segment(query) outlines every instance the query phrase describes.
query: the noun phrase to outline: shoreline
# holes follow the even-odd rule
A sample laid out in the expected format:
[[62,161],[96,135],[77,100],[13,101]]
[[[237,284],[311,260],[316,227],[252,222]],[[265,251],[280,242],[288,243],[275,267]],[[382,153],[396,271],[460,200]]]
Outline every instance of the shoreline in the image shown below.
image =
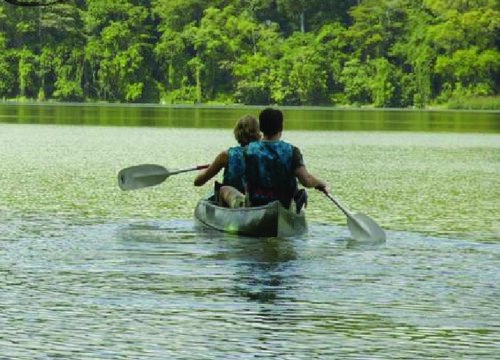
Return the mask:
[[131,103],[109,102],[98,101],[92,102],[74,102],[29,100],[4,99],[0,101],[0,105],[47,106],[54,106],[97,107],[101,106],[112,107],[145,107],[156,108],[191,109],[195,108],[206,109],[221,109],[225,108],[240,109],[262,109],[268,107],[276,107],[287,110],[301,110],[360,111],[399,111],[422,112],[481,112],[500,113],[500,108],[489,108],[451,107],[444,105],[432,105],[424,108],[408,107],[375,107],[370,105],[360,106],[340,105],[336,106],[298,105],[281,105],[273,104],[251,105],[233,103],[229,104],[207,103],[188,104],[182,103],[176,104],[154,103]]

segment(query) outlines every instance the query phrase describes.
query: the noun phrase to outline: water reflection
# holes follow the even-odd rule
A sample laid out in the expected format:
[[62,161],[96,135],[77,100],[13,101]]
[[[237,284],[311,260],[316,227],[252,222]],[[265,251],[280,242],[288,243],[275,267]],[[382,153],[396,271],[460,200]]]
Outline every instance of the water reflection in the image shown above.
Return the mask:
[[[73,349],[84,349],[80,355],[85,358],[103,358],[103,349],[109,349],[109,358],[146,358],[150,359],[181,358],[217,359],[251,357],[290,359],[392,359],[451,358],[492,359],[498,351],[500,325],[498,295],[500,249],[498,245],[432,238],[406,232],[391,232],[387,244],[373,248],[359,247],[351,248],[343,237],[345,226],[321,225],[311,222],[308,237],[288,239],[255,239],[230,236],[217,232],[197,231],[191,220],[150,221],[135,220],[91,225],[60,224],[58,220],[42,219],[51,228],[57,225],[59,234],[42,233],[34,237],[1,239],[0,264],[0,294],[5,321],[0,338],[0,346],[6,359],[34,359],[45,353],[53,357],[71,358]],[[0,231],[10,227],[11,220],[0,224]]]
[[[272,304],[278,299],[283,298],[287,290],[291,286],[287,278],[294,273],[294,263],[297,259],[297,253],[295,249],[295,241],[305,241],[294,239],[266,238],[251,238],[239,237],[211,230],[198,225],[193,225],[181,222],[173,223],[138,223],[132,224],[120,230],[118,234],[120,239],[126,244],[126,254],[129,259],[135,258],[133,248],[140,248],[142,254],[137,256],[151,255],[156,252],[161,256],[177,256],[177,261],[183,259],[188,262],[193,259],[210,263],[213,268],[213,262],[219,263],[226,268],[222,272],[231,271],[232,285],[231,290],[236,296],[260,303]],[[202,277],[206,279],[209,274],[208,272]]]
[[[108,104],[29,104],[5,103],[0,105],[0,123],[82,125],[131,126],[156,127],[203,128],[232,128],[236,119],[247,113],[257,114],[263,107],[232,107],[176,106]],[[287,121],[286,128],[292,130],[377,131],[474,132],[500,132],[499,113],[494,111],[416,111],[405,109],[356,109],[283,107]]]
[[297,255],[292,241],[285,239],[267,238],[269,239],[249,239],[239,242],[236,251],[238,263],[235,272],[235,284],[234,291],[238,295],[260,303],[273,303],[284,294],[281,293],[290,285],[287,282],[287,274],[293,272],[293,261],[297,259]]
[[302,238],[295,239],[269,238],[251,238],[222,233],[209,228],[197,221],[194,226],[198,232],[212,239],[216,245],[217,250],[211,257],[216,260],[223,261],[227,264],[232,264],[234,268],[234,282],[233,291],[239,297],[260,303],[272,303],[281,296],[279,292],[287,288],[287,274],[293,271],[293,262],[298,259],[294,241],[303,241]]

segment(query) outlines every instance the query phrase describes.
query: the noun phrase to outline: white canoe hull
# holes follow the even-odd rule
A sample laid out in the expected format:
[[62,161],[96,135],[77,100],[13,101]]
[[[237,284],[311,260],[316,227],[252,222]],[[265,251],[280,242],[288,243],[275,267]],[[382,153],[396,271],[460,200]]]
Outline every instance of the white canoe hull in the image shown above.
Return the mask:
[[240,208],[234,209],[219,206],[213,202],[207,199],[201,199],[198,203],[195,209],[195,218],[202,223],[214,229],[225,232],[235,234],[253,237],[288,237],[303,234],[307,232],[307,224],[304,210],[298,214],[293,210],[289,210],[283,207],[278,201],[259,207]]

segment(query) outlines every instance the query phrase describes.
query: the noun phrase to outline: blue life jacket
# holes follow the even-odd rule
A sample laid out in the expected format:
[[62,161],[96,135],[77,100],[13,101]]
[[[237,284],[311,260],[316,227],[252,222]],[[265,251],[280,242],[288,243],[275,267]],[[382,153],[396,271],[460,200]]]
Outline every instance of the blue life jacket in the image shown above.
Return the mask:
[[285,207],[289,207],[291,199],[298,187],[298,183],[292,169],[293,151],[293,146],[283,141],[258,141],[250,144],[245,151],[246,167],[245,175],[250,201],[253,206],[260,206],[279,199]]
[[228,158],[228,164],[224,171],[223,176],[223,185],[228,185],[233,187],[240,191],[240,192],[245,193],[245,188],[246,188],[244,179],[245,175],[245,160],[243,148],[244,147],[239,146],[235,147],[232,147],[227,150]]

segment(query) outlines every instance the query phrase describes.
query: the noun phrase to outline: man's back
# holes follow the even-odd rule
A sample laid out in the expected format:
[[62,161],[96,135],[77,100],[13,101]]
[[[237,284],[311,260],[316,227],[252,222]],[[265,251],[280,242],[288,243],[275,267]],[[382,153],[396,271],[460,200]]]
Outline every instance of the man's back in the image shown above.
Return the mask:
[[297,182],[294,172],[296,165],[294,167],[294,147],[290,144],[283,141],[259,141],[251,143],[245,151],[246,165],[246,175],[247,189],[252,205],[256,206],[263,205],[275,200],[280,200],[285,207],[288,207],[291,199],[297,189]]

